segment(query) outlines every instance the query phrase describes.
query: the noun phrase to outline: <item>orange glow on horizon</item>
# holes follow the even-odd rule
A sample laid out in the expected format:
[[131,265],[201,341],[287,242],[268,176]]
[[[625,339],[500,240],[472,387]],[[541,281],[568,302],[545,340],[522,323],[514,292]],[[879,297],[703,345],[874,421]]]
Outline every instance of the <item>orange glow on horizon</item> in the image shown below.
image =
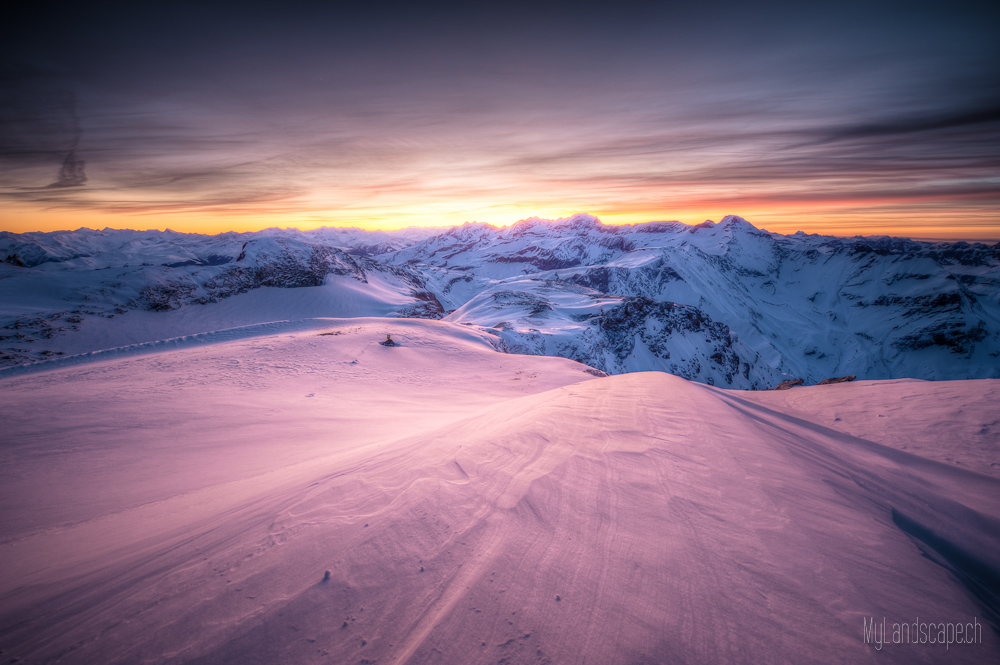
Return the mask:
[[688,205],[638,205],[602,206],[517,203],[488,205],[471,202],[466,205],[429,204],[404,210],[404,206],[323,211],[272,210],[176,210],[132,212],[89,209],[6,209],[0,219],[0,230],[18,233],[37,231],[74,230],[80,228],[104,229],[165,230],[194,233],[251,232],[273,227],[307,230],[323,227],[355,227],[370,230],[391,230],[409,227],[447,227],[475,221],[504,227],[526,218],[558,219],[582,212],[593,214],[606,224],[630,224],[657,221],[678,221],[693,225],[709,219],[717,222],[728,214],[738,214],[758,228],[787,235],[799,231],[837,236],[882,235],[928,239],[1000,242],[1000,214],[987,203],[980,208],[967,205],[957,210],[935,202],[843,201],[770,201],[748,197],[724,202],[699,201]]

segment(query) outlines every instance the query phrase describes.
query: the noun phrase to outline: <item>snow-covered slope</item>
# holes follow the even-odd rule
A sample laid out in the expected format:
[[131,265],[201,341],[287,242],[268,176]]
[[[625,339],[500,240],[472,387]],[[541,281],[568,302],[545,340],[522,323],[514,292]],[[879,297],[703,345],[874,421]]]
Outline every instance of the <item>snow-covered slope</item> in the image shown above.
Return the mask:
[[476,325],[496,337],[495,346],[505,352],[558,356],[578,360],[610,374],[649,370],[659,370],[711,385],[753,389],[770,387],[781,381],[776,372],[761,360],[758,354],[741,343],[726,326],[713,321],[698,308],[639,297],[610,297],[594,290],[564,281],[532,278],[506,280],[484,290],[463,306],[446,317],[447,321]]
[[0,265],[0,331],[5,347],[0,361],[5,365],[48,359],[52,357],[272,321],[313,317],[380,316],[441,316],[442,309],[412,271],[351,254],[332,243],[363,236],[363,231],[321,229],[308,233],[275,230],[251,234],[194,235],[169,232],[85,231],[48,234],[0,234],[0,253],[9,259]]
[[[656,368],[721,386],[765,387],[789,376],[812,383],[828,377],[952,379],[1000,376],[1000,246],[929,243],[890,238],[838,238],[799,234],[787,236],[760,231],[738,216],[692,226],[671,222],[609,226],[586,214],[555,221],[529,219],[504,228],[472,223],[441,232],[415,229],[389,233],[346,228],[200,236],[168,232],[82,231],[47,234],[0,234],[1,364],[17,364],[82,350],[108,328],[105,319],[145,320],[138,312],[167,312],[159,321],[220,319],[222,301],[266,288],[287,290],[244,311],[232,306],[225,310],[237,318],[226,327],[300,317],[369,315],[438,318],[454,311],[453,319],[488,329],[503,323],[499,348],[572,357],[612,373]],[[512,303],[539,299],[539,288],[562,293],[542,316],[506,308],[498,320],[497,293]],[[151,341],[168,335],[152,331],[132,335],[133,325],[117,324],[120,344]],[[285,298],[327,303],[298,316],[277,305]],[[583,313],[573,299],[605,303]],[[175,336],[212,330],[193,327],[170,329]],[[213,313],[175,315],[188,308],[202,308]],[[317,291],[317,295],[290,295],[294,291]]]
[[[0,416],[4,423],[0,484],[0,650],[6,661],[77,663],[661,663],[776,662],[871,663],[990,662],[998,654],[996,580],[1000,578],[1000,479],[996,410],[1000,381],[853,383],[776,392],[725,391],[654,371],[598,378],[570,360],[496,353],[480,329],[441,321],[358,318],[327,322],[329,327],[0,378]],[[979,623],[979,644],[866,646],[863,620],[895,622]],[[388,332],[400,346],[378,345]]]
[[1000,376],[1000,246],[916,242],[885,237],[849,239],[800,234],[788,236],[760,231],[738,216],[694,226],[672,223],[608,226],[585,214],[554,222],[531,219],[500,229],[483,225],[466,225],[398,251],[390,260],[423,271],[426,281],[446,308],[459,307],[488,285],[529,276],[572,282],[611,296],[642,297],[696,307],[707,317],[726,326],[776,371],[811,381],[853,373],[863,378],[910,377],[936,379]]

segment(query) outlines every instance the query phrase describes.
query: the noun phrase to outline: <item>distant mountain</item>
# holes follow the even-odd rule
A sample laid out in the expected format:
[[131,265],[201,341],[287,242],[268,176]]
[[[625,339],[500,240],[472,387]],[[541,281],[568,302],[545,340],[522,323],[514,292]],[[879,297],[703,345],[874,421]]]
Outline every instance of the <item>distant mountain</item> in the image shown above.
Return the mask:
[[569,282],[540,278],[527,278],[505,281],[484,289],[463,306],[446,317],[448,321],[477,326],[496,337],[494,347],[507,352],[572,358],[610,374],[649,370],[659,370],[708,384],[740,388],[769,387],[781,380],[774,368],[763,362],[757,353],[738,340],[727,326],[713,320],[698,308],[639,296],[616,297]]
[[[698,308],[708,320],[727,326],[732,335],[759,357],[759,361],[733,349],[748,365],[768,365],[778,373],[816,381],[834,375],[855,374],[868,379],[898,377],[940,379],[1000,376],[1000,244],[931,243],[884,237],[836,238],[798,233],[788,236],[761,231],[735,215],[694,226],[672,223],[607,226],[590,216],[579,215],[552,223],[531,219],[500,229],[482,225],[466,225],[407,247],[389,259],[423,273],[446,308],[459,307],[488,286],[528,276],[586,287],[607,296],[642,298]],[[667,371],[654,360],[638,364]]]
[[[263,289],[313,288],[317,294],[302,316],[395,316],[444,318],[488,331],[500,351],[570,357],[612,374],[653,369],[724,387],[764,388],[790,376],[812,381],[852,373],[863,379],[907,377],[929,379],[1000,377],[1000,244],[932,243],[885,237],[839,238],[798,233],[788,236],[760,231],[738,216],[692,226],[671,222],[610,226],[587,214],[554,221],[527,219],[505,228],[473,223],[447,229],[373,232],[358,229],[278,230],[211,236],[170,232],[92,231],[20,234],[0,233],[0,364],[20,364],[80,350],[86,327],[124,333],[140,311],[163,313],[161,319],[144,318],[144,336],[155,335],[156,321],[177,321],[182,308],[215,306],[224,300]],[[288,299],[276,295],[224,311],[238,312],[241,324],[278,319],[276,304]],[[197,317],[186,317],[185,332],[195,332]],[[101,332],[90,345],[115,336]],[[288,303],[280,316],[296,310]]]

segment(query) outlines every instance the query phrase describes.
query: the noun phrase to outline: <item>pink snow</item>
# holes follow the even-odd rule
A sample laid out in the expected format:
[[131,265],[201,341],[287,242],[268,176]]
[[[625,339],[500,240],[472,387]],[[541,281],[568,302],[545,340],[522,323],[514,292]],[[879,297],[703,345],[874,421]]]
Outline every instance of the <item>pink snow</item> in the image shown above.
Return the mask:
[[[1000,381],[871,381],[770,392],[725,391],[653,371],[597,379],[584,365],[558,358],[498,354],[483,333],[442,321],[370,318],[330,320],[325,328],[96,362],[0,379],[0,653],[5,661],[80,663],[494,663],[937,662],[987,662],[1000,648],[988,609],[1000,564]],[[985,626],[980,645],[864,645],[861,621],[873,617],[892,621],[978,621]],[[380,346],[388,332],[400,346]]]

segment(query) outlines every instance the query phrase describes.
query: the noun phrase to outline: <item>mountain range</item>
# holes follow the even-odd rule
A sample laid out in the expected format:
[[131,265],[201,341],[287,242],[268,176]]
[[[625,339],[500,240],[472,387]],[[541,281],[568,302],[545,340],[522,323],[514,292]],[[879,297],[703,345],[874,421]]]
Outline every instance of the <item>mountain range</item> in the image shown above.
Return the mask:
[[674,222],[606,226],[593,216],[582,214],[559,220],[526,219],[504,228],[474,222],[451,228],[368,231],[357,229],[278,230],[208,236],[167,231],[91,230],[0,235],[0,367],[14,367],[223,328],[322,317],[386,316],[440,319],[485,331],[498,351],[567,357],[610,375],[655,369],[719,387],[761,390],[793,377],[812,384],[829,377],[947,379],[1000,378],[1000,245],[924,242],[888,237],[843,238],[800,233],[785,235],[760,230],[736,215],[692,226]]

